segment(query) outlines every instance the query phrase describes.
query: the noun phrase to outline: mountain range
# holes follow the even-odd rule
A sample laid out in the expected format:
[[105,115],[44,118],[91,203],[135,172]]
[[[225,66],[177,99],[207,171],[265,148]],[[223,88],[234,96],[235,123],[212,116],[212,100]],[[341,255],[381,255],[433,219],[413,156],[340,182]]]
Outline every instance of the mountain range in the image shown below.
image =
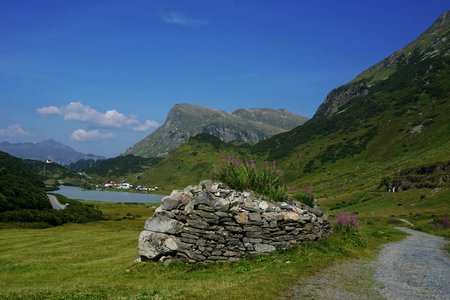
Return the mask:
[[239,109],[230,113],[189,104],[177,104],[170,111],[163,125],[155,131],[133,146],[128,149],[124,154],[131,154],[144,157],[152,157],[163,156],[180,146],[186,143],[190,137],[203,133],[209,134],[216,137],[225,142],[239,141],[245,143],[254,144],[275,135],[292,129],[306,122],[307,118],[303,117],[282,109],[277,110],[264,108]]
[[86,154],[79,152],[68,146],[54,140],[50,139],[35,143],[18,143],[0,142],[0,150],[16,157],[24,159],[38,160],[42,161],[51,160],[61,165],[65,165],[65,166],[82,159],[91,159],[98,160],[105,159],[105,157],[91,154]]
[[[245,149],[228,144],[224,145],[210,139],[194,139],[170,153],[156,167],[139,174],[142,184],[157,184],[168,189],[181,187],[210,177],[215,164],[220,162],[220,152],[241,154],[275,160],[284,173],[284,179],[290,190],[313,189],[318,197],[345,195],[356,198],[355,193],[372,193],[386,177],[395,177],[403,170],[449,161],[450,155],[450,13],[446,12],[436,20],[432,26],[411,43],[363,72],[350,82],[331,91],[313,117],[301,126],[273,136]],[[178,107],[165,125],[178,129],[171,133],[184,141],[188,138],[180,134],[181,128],[176,118]],[[134,153],[141,154],[138,150],[145,151],[146,145],[133,147]],[[162,140],[151,137],[147,139],[157,144]],[[202,115],[198,115],[197,123],[203,121]]]

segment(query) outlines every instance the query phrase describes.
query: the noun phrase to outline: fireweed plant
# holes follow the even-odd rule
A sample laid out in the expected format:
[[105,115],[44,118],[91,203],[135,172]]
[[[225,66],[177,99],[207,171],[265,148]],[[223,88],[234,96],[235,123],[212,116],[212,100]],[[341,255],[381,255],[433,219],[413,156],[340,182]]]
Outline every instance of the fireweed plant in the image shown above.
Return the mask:
[[355,247],[359,248],[363,248],[367,247],[367,243],[361,236],[358,232],[358,228],[357,213],[353,213],[351,214],[340,214],[336,216],[335,222],[333,228],[335,233],[336,233],[342,237],[344,241],[351,244]]
[[240,191],[253,191],[273,201],[282,201],[287,199],[288,195],[285,187],[281,181],[281,175],[276,167],[276,163],[265,161],[261,162],[253,160],[241,160],[234,156],[230,155],[222,158],[213,175],[215,179],[219,180],[227,185],[231,188]]
[[337,215],[335,220],[334,229],[337,232],[342,232],[347,233],[356,231],[358,226],[357,215],[354,213],[350,214],[341,214]]

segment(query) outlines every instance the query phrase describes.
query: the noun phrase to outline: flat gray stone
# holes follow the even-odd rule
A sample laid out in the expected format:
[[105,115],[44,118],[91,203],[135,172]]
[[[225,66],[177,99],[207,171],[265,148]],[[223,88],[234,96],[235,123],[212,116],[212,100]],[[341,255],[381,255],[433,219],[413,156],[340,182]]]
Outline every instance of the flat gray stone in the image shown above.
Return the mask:
[[259,243],[254,245],[255,252],[260,253],[270,253],[276,250],[276,247],[272,245],[268,244],[263,244]]
[[261,210],[266,211],[269,207],[269,206],[268,202],[264,201],[261,201],[258,205],[258,206]]
[[230,200],[222,198],[218,198],[217,200],[216,198],[212,204],[212,205],[216,211],[223,212],[229,210],[231,202],[230,201]]
[[250,221],[253,221],[257,222],[262,221],[261,215],[262,214],[258,213],[254,212],[256,213],[249,213],[248,216]]
[[145,224],[145,230],[150,231],[162,233],[173,234],[177,234],[181,232],[183,227],[183,223],[165,216],[160,215],[156,215],[151,218],[148,219]]
[[169,197],[165,197],[162,199],[162,203],[161,206],[163,210],[169,211],[175,209],[181,202],[180,200],[176,198],[172,198],[170,195]]
[[206,221],[199,219],[196,220],[188,219],[187,222],[190,226],[195,228],[202,229],[208,229],[210,226]]

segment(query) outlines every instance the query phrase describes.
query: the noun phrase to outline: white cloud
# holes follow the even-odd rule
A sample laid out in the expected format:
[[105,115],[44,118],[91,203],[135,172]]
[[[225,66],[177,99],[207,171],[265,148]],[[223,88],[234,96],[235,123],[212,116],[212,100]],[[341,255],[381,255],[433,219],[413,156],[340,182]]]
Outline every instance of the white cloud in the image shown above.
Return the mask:
[[0,129],[0,136],[5,137],[14,137],[29,136],[32,134],[24,130],[20,124],[14,124],[12,125],[7,127],[3,129]]
[[208,25],[208,22],[205,20],[190,18],[175,12],[170,12],[172,13],[162,13],[161,15],[162,19],[165,23],[183,26],[197,27],[195,28],[202,27]]
[[101,133],[98,129],[90,130],[79,129],[74,131],[71,135],[71,140],[76,141],[89,141],[96,140],[109,139],[113,138],[113,134],[111,133]]
[[143,132],[148,130],[152,128],[156,128],[159,127],[159,123],[155,121],[151,120],[146,120],[141,124],[140,124],[137,126],[133,127],[133,130],[139,132]]
[[47,106],[49,107],[44,107],[37,109],[38,113],[43,114],[41,115],[46,115],[61,114],[61,110],[58,107],[54,106]]
[[42,107],[37,109],[38,113],[45,116],[58,114],[63,115],[64,120],[69,121],[75,121],[88,123],[95,126],[103,128],[121,128],[134,125],[139,124],[136,128],[144,128],[143,126],[147,123],[148,129],[158,126],[150,126],[148,122],[153,122],[152,125],[158,123],[155,121],[146,120],[142,125],[135,115],[126,115],[114,109],[104,112],[100,112],[87,105],[77,102],[72,102],[67,105],[59,107],[53,106]]

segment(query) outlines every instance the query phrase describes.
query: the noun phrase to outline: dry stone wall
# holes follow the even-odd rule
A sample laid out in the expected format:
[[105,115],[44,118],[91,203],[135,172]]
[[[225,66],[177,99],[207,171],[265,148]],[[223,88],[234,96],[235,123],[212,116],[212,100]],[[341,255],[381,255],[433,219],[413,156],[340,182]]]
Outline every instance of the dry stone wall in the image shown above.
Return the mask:
[[279,249],[284,249],[306,240],[318,240],[328,235],[332,229],[320,210],[310,208],[296,201],[273,203],[261,199],[248,192],[239,192],[228,188],[222,184],[206,181],[197,186],[190,186],[182,190],[173,191],[170,196],[163,198],[161,206],[157,208],[153,216],[146,221],[145,228],[140,234],[138,247],[140,259],[144,261],[150,260],[167,262],[176,259],[191,263],[200,262],[235,261],[242,257],[255,254],[269,253]]

